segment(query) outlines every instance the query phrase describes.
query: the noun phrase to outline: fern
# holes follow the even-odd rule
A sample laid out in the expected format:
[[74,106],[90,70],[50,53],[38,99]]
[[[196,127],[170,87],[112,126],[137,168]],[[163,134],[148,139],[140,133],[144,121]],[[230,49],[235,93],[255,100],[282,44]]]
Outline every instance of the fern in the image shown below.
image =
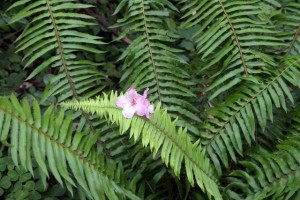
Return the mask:
[[140,199],[134,193],[127,188],[129,186],[123,173],[123,167],[112,162],[107,162],[103,155],[98,153],[93,146],[99,134],[100,133],[90,136],[85,132],[77,132],[73,131],[72,116],[70,115],[66,117],[64,111],[56,112],[53,104],[42,114],[38,102],[32,98],[32,108],[30,108],[30,104],[28,100],[24,99],[21,105],[13,94],[10,99],[4,98],[0,98],[0,135],[1,141],[6,141],[10,138],[11,152],[12,158],[16,166],[21,165],[24,169],[28,170],[34,175],[32,166],[33,158],[37,162],[40,169],[40,174],[43,179],[44,186],[46,183],[46,179],[51,172],[59,183],[66,186],[71,193],[73,187],[78,187],[83,190],[87,197],[95,199],[122,199],[126,197],[133,199]]
[[[18,1],[12,5],[9,9],[15,9],[21,6],[25,6],[11,19],[10,24],[27,17],[32,17],[32,19],[23,32],[18,38],[18,51],[24,51],[25,69],[44,56],[50,55],[34,69],[27,79],[31,79],[42,71],[50,67],[59,69],[59,73],[51,79],[51,86],[45,92],[42,99],[44,101],[51,96],[59,96],[58,101],[62,101],[68,98],[73,97],[79,100],[81,96],[87,98],[96,94],[103,89],[103,80],[107,77],[97,67],[101,64],[78,58],[77,52],[103,53],[94,47],[96,45],[105,44],[99,40],[102,38],[78,31],[77,29],[95,25],[92,21],[93,17],[83,14],[75,12],[74,9],[81,9],[90,8],[90,5],[76,3],[74,0],[39,0],[26,6],[24,5],[29,1]],[[98,86],[94,85],[95,81]]]
[[286,113],[284,110],[280,109],[275,109],[273,112],[273,120],[271,123],[267,123],[265,129],[261,129],[260,127],[257,128],[255,141],[255,145],[260,147],[269,151],[273,151],[275,146],[279,143],[277,142],[285,139],[287,134],[286,131],[288,128],[288,123],[287,119],[289,118],[289,113]]
[[[96,54],[104,53],[97,49],[96,45],[104,44],[100,37],[85,33],[79,30],[89,26],[95,25],[91,16],[76,12],[79,9],[84,9],[92,7],[91,5],[82,4],[78,3],[73,0],[39,0],[26,6],[27,1],[18,1],[12,5],[9,9],[15,9],[21,6],[25,6],[11,20],[10,24],[25,18],[30,18],[31,20],[22,33],[17,39],[18,45],[18,51],[24,51],[25,68],[29,67],[35,62],[40,62],[27,78],[28,80],[34,77],[46,69],[53,68],[58,70],[57,75],[53,76],[44,90],[41,100],[42,103],[53,96],[58,97],[58,102],[71,98],[78,100],[93,96],[103,90],[106,85],[105,80],[108,77],[102,72],[98,68],[101,64],[83,58],[79,53],[82,52]],[[91,130],[95,135],[97,123],[93,123],[89,117],[84,112],[80,112],[75,118],[83,123],[87,124],[82,131]],[[109,156],[110,154],[104,143],[99,140],[106,155]]]
[[299,55],[300,51],[300,39],[299,35],[300,31],[300,22],[299,24],[300,17],[300,13],[299,9],[300,7],[298,3],[296,2],[284,2],[285,5],[282,7],[283,12],[281,12],[273,17],[273,20],[277,22],[278,29],[282,29],[284,30],[280,35],[285,41],[289,41],[290,44],[288,48],[285,53],[285,55]]
[[184,52],[183,50],[176,48],[171,44],[176,42],[180,37],[175,30],[171,30],[167,28],[164,19],[170,16],[172,12],[178,12],[177,8],[170,2],[165,0],[161,1],[143,0],[139,1],[129,0],[123,0],[116,9],[116,14],[127,4],[128,14],[113,27],[127,26],[120,37],[124,37],[128,32],[133,32],[136,37],[123,53],[119,59],[125,61],[122,70],[123,75],[120,80],[125,83],[124,88],[134,85],[138,90],[149,87],[151,96],[149,100],[153,101],[157,100],[161,102],[163,106],[167,106],[170,115],[176,117],[180,113],[182,117],[179,118],[179,124],[186,126],[196,134],[198,130],[189,123],[191,121],[199,122],[199,118],[194,113],[198,110],[191,104],[189,99],[197,97],[190,89],[195,83],[190,80],[190,76],[184,69],[188,63],[177,54]]
[[[108,77],[97,68],[102,63],[96,63],[89,60],[81,60],[80,52],[93,53],[103,53],[94,47],[97,45],[105,44],[99,40],[102,38],[79,31],[87,27],[95,25],[93,21],[94,18],[88,15],[78,13],[77,9],[86,9],[93,6],[78,3],[74,1],[40,1],[37,6],[28,6],[21,10],[11,21],[11,24],[21,19],[26,18],[32,19],[24,31],[17,40],[19,47],[19,51],[25,51],[24,60],[28,60],[25,64],[25,68],[40,60],[44,60],[41,64],[36,67],[27,79],[30,79],[37,75],[41,72],[52,67],[60,70],[58,74],[52,78],[50,86],[45,89],[42,102],[52,96],[58,97],[58,102],[70,98],[74,98],[77,100],[90,97],[101,91],[105,87],[105,83],[104,79]],[[100,136],[94,142],[99,151],[103,151],[108,159],[120,161],[124,164],[126,169],[130,170],[131,156],[127,153],[136,148],[142,149],[142,145],[123,145],[128,142],[127,137],[121,136],[115,132],[113,127],[105,127],[103,122],[86,115],[83,111],[73,114],[73,119],[77,132],[86,132]],[[25,1],[13,4],[10,9],[12,10],[24,5]],[[131,177],[137,177],[140,175],[130,172]],[[37,8],[37,17],[35,14]],[[101,134],[99,135],[99,130],[101,130]],[[44,58],[49,55],[49,58]]]
[[[228,183],[225,190],[227,194],[228,198],[235,199],[287,199],[291,199],[295,193],[299,191],[300,185],[299,179],[300,171],[299,147],[300,143],[299,132],[300,118],[299,106],[290,112],[291,124],[287,134],[290,134],[277,145],[277,151],[270,153],[263,149],[248,152],[248,160],[240,161],[238,162],[243,168],[243,170],[234,170],[226,179]],[[238,190],[243,190],[243,195],[237,193]]]
[[[193,36],[198,50],[198,54],[205,62],[205,66],[201,69],[202,73],[210,74],[211,83],[205,90],[210,91],[209,96],[209,100],[213,99],[224,92],[246,80],[253,80],[259,74],[263,76],[269,75],[276,65],[272,57],[268,56],[264,49],[281,46],[286,46],[281,39],[273,36],[279,33],[267,18],[265,13],[269,6],[263,1],[254,0],[248,1],[237,1],[207,0],[199,2],[195,0],[184,6],[182,10],[187,12],[183,17],[182,28],[195,27],[196,30]],[[272,1],[275,5],[279,6],[279,2]],[[218,65],[217,69],[214,65]]]
[[161,150],[161,158],[165,164],[173,169],[176,176],[178,176],[181,170],[181,166],[184,161],[186,173],[189,181],[193,186],[195,178],[199,187],[204,191],[213,196],[217,199],[221,199],[221,195],[218,189],[218,184],[216,178],[212,174],[213,171],[208,160],[205,156],[205,151],[201,149],[197,143],[192,144],[187,134],[186,129],[180,128],[176,131],[176,121],[172,121],[166,112],[166,111],[157,106],[155,113],[152,115],[150,120],[146,120],[146,118],[135,116],[131,119],[127,119],[123,117],[122,112],[115,104],[115,101],[117,97],[117,93],[111,93],[110,98],[106,95],[103,97],[98,97],[95,100],[91,99],[78,102],[66,102],[61,104],[63,107],[75,109],[76,110],[81,109],[92,114],[96,113],[99,117],[107,119],[107,120],[120,126],[120,133],[122,134],[129,130],[130,130],[130,137],[134,137],[135,141],[141,136],[143,146],[149,146],[155,156]]
[[278,70],[273,78],[265,84],[256,84],[240,86],[237,90],[235,94],[230,97],[223,103],[207,111],[207,112],[215,118],[207,120],[203,125],[203,128],[209,130],[212,134],[208,134],[203,130],[202,135],[207,138],[205,145],[209,154],[217,167],[219,174],[221,174],[221,169],[219,163],[219,159],[228,168],[228,154],[233,161],[237,161],[235,152],[242,156],[243,154],[243,141],[246,141],[248,145],[251,145],[251,141],[255,139],[256,124],[255,120],[255,116],[260,126],[264,130],[266,126],[268,118],[273,122],[273,103],[276,108],[282,107],[287,112],[287,107],[285,98],[288,98],[293,104],[294,100],[286,82],[299,87],[299,66],[300,60],[299,56],[286,58],[285,67]]
[[[18,21],[27,26],[16,41],[18,52],[24,52],[24,74],[29,73],[27,80],[35,86],[35,82],[52,76],[39,100],[25,98],[20,103],[16,96],[0,97],[0,140],[8,149],[14,163],[36,175],[32,163],[37,163],[41,179],[45,186],[50,176],[73,194],[74,187],[79,199],[270,199],[299,199],[299,143],[300,117],[299,113],[300,65],[300,6],[298,0],[203,0],[179,1],[157,0],[121,0],[118,5],[103,2],[99,4],[94,1],[95,9],[85,3],[89,0],[18,0],[8,9],[13,15],[10,28],[17,31],[0,41],[0,54],[7,42],[19,32],[14,23]],[[158,106],[149,119],[135,115],[130,119],[124,118],[121,110],[114,104],[119,92],[112,92],[108,95],[110,89],[125,90],[132,85],[139,91],[149,87],[149,100]],[[118,38],[106,46],[111,52],[105,56],[96,56],[103,53],[102,30],[95,36],[90,33],[96,30],[94,17],[111,32],[108,24],[117,19],[113,32]],[[4,69],[5,74],[15,73],[17,64],[7,59],[10,67]],[[103,73],[93,58],[103,60],[109,76]],[[59,105],[77,112],[62,110],[55,105],[54,100]],[[114,17],[106,20],[116,5]],[[126,44],[114,42],[126,37]],[[110,34],[105,32],[105,41],[111,40]],[[104,95],[93,98],[104,89]],[[5,0],[1,8],[5,8],[9,1]],[[29,90],[31,94],[40,95],[40,90],[36,93]],[[177,8],[182,8],[180,13]]]
[[[294,193],[298,191],[300,187],[300,162],[299,153],[300,141],[299,134],[288,138],[277,145],[278,151],[271,153],[261,150],[260,150],[250,154],[251,160],[239,161],[239,164],[243,165],[244,170],[235,170],[231,172],[228,178],[226,178],[229,184],[226,188],[229,199],[256,199],[256,200],[269,198],[272,199],[290,199]],[[240,197],[235,191],[241,189],[246,194]]]

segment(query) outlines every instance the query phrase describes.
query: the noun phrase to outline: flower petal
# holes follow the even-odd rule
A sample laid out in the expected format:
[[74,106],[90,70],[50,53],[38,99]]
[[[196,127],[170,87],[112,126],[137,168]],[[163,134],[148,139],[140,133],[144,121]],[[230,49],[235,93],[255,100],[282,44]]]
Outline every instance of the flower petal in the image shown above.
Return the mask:
[[146,88],[143,94],[143,97],[146,98],[147,98],[147,94],[149,90],[149,88]]
[[122,113],[125,118],[132,118],[135,112],[135,110],[133,106],[125,106],[123,109]]
[[134,87],[130,87],[126,92],[126,98],[130,99],[129,100],[129,101],[133,101],[136,97],[137,99],[138,94]]
[[148,113],[148,109],[149,103],[147,99],[140,95],[139,94],[138,98],[135,99],[136,101],[135,100],[136,104],[135,103],[134,107],[136,111],[137,115],[142,116],[146,115]]
[[123,108],[122,112],[124,117],[127,118],[132,118],[135,113],[140,116],[146,116],[149,120],[150,118],[150,113],[154,113],[154,108],[152,104],[151,106],[149,102],[146,97],[150,88],[146,88],[143,94],[143,96],[137,93],[137,92],[134,87],[131,87],[126,91],[125,96],[121,96],[117,98],[115,103],[118,107]]
[[121,96],[117,98],[115,102],[118,107],[123,108],[126,106],[129,106],[130,104],[130,103],[129,99],[124,96]]
[[154,106],[153,105],[149,105],[148,108],[149,113],[154,113]]
[[151,117],[149,113],[147,113],[146,116],[146,118],[150,119],[150,117]]
[[146,115],[148,112],[147,107],[143,106],[145,105],[140,104],[136,104],[134,107],[135,110],[137,115],[142,116]]

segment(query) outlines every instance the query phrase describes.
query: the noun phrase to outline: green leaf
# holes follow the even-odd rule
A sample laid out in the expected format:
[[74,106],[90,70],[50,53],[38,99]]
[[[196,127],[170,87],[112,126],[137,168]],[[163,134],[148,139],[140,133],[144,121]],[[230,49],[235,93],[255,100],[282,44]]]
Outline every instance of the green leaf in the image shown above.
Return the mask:
[[[67,102],[60,104],[67,108],[71,108],[77,110],[81,109],[92,114],[96,113],[99,117],[107,119],[109,122],[114,123],[120,126],[120,134],[124,133],[128,130],[130,135],[134,136],[135,142],[139,141],[139,137],[141,137],[141,141],[144,147],[149,146],[154,155],[159,151],[161,152],[161,158],[166,165],[172,168],[176,176],[179,176],[183,162],[185,163],[185,170],[188,175],[190,184],[194,185],[194,176],[199,187],[217,199],[221,199],[221,195],[218,189],[218,185],[215,178],[210,174],[211,166],[209,165],[209,161],[205,156],[204,150],[197,144],[192,144],[187,133],[187,129],[180,128],[176,130],[176,120],[172,121],[166,111],[160,108],[160,105],[157,106],[155,111],[152,115],[150,120],[143,117],[135,116],[131,119],[123,118],[122,111],[114,104],[118,94],[112,92],[109,98],[105,93],[103,97],[97,97],[97,99],[91,99],[78,102]],[[80,175],[77,169],[77,174]]]
[[12,185],[11,180],[9,176],[3,176],[0,181],[0,187],[7,190]]
[[[10,117],[9,119],[13,121],[12,126],[8,132],[15,137],[11,142],[14,148],[11,155],[15,165],[19,162],[22,167],[15,169],[18,174],[20,183],[26,182],[32,178],[31,173],[27,172],[28,163],[35,159],[39,167],[41,181],[46,185],[46,177],[51,172],[61,185],[65,185],[70,191],[75,186],[80,186],[84,190],[84,194],[88,197],[92,197],[96,199],[100,197],[109,197],[121,199],[127,197],[131,199],[141,199],[131,191],[127,189],[125,184],[128,180],[125,172],[120,177],[122,183],[118,184],[110,174],[108,167],[117,166],[119,171],[124,171],[121,165],[117,165],[112,161],[110,166],[105,166],[106,161],[103,155],[95,149],[90,147],[88,134],[76,133],[82,137],[75,137],[75,130],[73,132],[72,116],[64,117],[65,113],[62,111],[56,114],[53,105],[42,113],[37,101],[32,98],[32,108],[26,103],[20,104],[13,94],[10,99],[6,98],[0,98],[0,113]],[[9,175],[1,178],[1,187],[7,188],[11,186]],[[20,143],[23,137],[33,142],[28,144],[27,149],[23,150],[24,147]],[[102,191],[91,192],[90,185],[95,185],[96,188],[101,187],[105,187]],[[27,193],[17,193],[19,197],[27,196]],[[22,163],[22,157],[30,159]],[[93,178],[86,178],[91,172]],[[25,132],[17,127],[25,127]],[[62,127],[61,129],[55,128],[57,126]],[[2,130],[0,130],[0,136],[2,136]],[[85,156],[84,152],[89,152]],[[54,133],[55,130],[60,133]],[[7,103],[4,106],[3,102]],[[83,148],[87,146],[88,149]],[[14,112],[9,111],[14,110]]]

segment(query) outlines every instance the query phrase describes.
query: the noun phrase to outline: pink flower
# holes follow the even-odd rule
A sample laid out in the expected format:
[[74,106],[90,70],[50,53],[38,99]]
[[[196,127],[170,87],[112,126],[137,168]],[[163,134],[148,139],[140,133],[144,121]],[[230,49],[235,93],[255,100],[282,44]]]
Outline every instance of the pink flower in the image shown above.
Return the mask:
[[117,98],[115,102],[117,106],[123,109],[122,112],[124,117],[127,118],[132,118],[135,113],[140,116],[146,116],[149,120],[150,118],[150,113],[154,113],[154,108],[152,104],[151,106],[149,102],[147,99],[147,95],[149,88],[145,90],[143,95],[138,94],[135,88],[131,87],[126,91],[125,96],[121,96]]

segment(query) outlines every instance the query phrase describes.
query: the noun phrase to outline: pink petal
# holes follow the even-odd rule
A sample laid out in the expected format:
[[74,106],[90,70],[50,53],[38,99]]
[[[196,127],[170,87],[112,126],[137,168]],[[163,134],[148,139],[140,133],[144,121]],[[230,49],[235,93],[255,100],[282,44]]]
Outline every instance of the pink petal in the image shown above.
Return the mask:
[[154,106],[153,105],[149,105],[148,108],[149,113],[154,113]]
[[134,87],[130,87],[126,92],[126,94],[125,94],[127,98],[131,101],[137,97],[138,95],[138,94]]
[[146,88],[143,94],[143,97],[146,98],[147,98],[147,94],[149,90],[149,88]]
[[134,107],[130,106],[125,106],[123,109],[122,113],[125,118],[132,118],[135,112],[135,111]]
[[150,114],[148,112],[146,115],[146,118],[150,119]]
[[148,109],[149,103],[147,99],[140,95],[139,94],[138,99],[137,97],[135,102],[137,103],[134,106],[134,107],[136,111],[137,115],[142,116],[146,115],[148,113]]
[[117,98],[115,102],[118,107],[123,108],[127,105],[130,105],[130,103],[129,99],[124,96],[121,96]]
[[150,105],[149,101],[143,96],[142,95],[138,95],[136,99],[135,100],[136,104],[141,104],[147,107]]
[[148,111],[146,107],[142,104],[136,104],[134,107],[135,110],[137,115],[142,116],[144,116]]
[[127,118],[132,118],[135,113],[140,116],[146,116],[149,120],[150,118],[150,113],[154,113],[154,108],[152,104],[151,106],[149,102],[146,97],[150,88],[146,88],[143,94],[143,96],[137,93],[137,92],[134,87],[131,87],[126,91],[125,96],[121,96],[116,99],[116,105],[119,107],[123,108],[122,112],[124,117]]

